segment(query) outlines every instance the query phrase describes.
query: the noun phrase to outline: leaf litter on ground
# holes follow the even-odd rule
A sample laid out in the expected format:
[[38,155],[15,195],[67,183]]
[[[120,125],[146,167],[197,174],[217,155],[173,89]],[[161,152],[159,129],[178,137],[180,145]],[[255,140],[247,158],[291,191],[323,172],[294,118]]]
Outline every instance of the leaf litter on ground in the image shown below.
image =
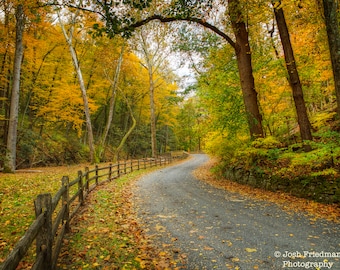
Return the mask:
[[[89,194],[84,205],[71,223],[71,230],[64,241],[58,264],[60,268],[71,269],[176,269],[174,261],[171,257],[171,252],[163,251],[163,247],[159,248],[152,245],[150,240],[137,222],[132,203],[132,196],[129,183],[132,183],[142,174],[161,168],[161,166],[135,172],[98,187]],[[50,193],[54,194],[60,189],[62,176],[68,175],[72,180],[76,178],[78,171],[83,171],[86,166],[91,167],[88,163],[69,166],[45,167],[18,171],[14,174],[8,174],[0,173],[0,221],[2,225],[0,233],[0,263],[4,261],[6,257],[34,219],[34,200],[40,193]],[[35,248],[33,245],[28,254],[16,269],[31,269],[35,255]]]
[[340,206],[336,204],[324,204],[303,198],[299,198],[283,192],[277,191],[275,192],[249,186],[250,185],[240,184],[219,176],[212,172],[212,168],[218,163],[218,159],[211,158],[208,162],[193,172],[194,176],[198,179],[218,188],[224,189],[236,195],[235,197],[239,199],[239,194],[246,198],[250,198],[261,201],[264,203],[273,203],[279,206],[284,210],[291,213],[301,213],[305,214],[310,218],[311,222],[315,222],[318,219],[325,219],[333,222],[340,223]]
[[[61,180],[63,176],[68,175],[72,180],[75,179],[79,170],[83,170],[87,164],[82,164],[78,165],[53,167],[45,167],[32,169],[19,170],[12,174],[0,173],[0,224],[3,224],[0,227],[0,263],[4,261],[6,257],[28,228],[35,218],[34,209],[34,201],[39,194],[44,193],[50,193],[54,194],[61,188]],[[32,263],[33,258],[36,248],[32,248],[29,252],[28,256],[19,265],[18,269],[29,267]]]
[[152,236],[147,235],[137,218],[133,203],[133,194],[131,190],[133,184],[144,172],[135,172],[96,188],[98,189],[90,193],[84,205],[71,224],[71,231],[65,240],[59,260],[58,265],[60,269],[151,269],[176,269],[176,263],[172,256],[172,252],[163,247],[157,247],[152,244]]

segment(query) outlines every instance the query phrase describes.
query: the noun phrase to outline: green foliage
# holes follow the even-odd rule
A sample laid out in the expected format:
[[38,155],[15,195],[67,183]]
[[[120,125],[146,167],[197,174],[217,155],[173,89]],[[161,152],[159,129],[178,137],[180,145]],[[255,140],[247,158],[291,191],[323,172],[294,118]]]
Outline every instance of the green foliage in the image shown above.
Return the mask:
[[146,8],[149,7],[152,1],[153,0],[141,0],[137,1],[133,0],[123,0],[123,4],[129,5],[137,9],[140,9],[141,10]]
[[175,0],[177,1],[172,1],[171,5],[165,9],[164,13],[165,15],[180,19],[181,18],[199,17],[200,13],[200,11],[204,10],[206,8],[211,7],[211,1],[202,1],[182,0]]
[[252,146],[256,148],[263,148],[268,149],[277,148],[282,146],[282,143],[272,136],[269,136],[265,138],[259,138],[255,140],[252,142]]
[[[311,142],[312,151],[308,152],[300,151],[303,147],[303,143],[300,143],[292,145],[287,148],[278,148],[280,142],[273,138],[257,140],[250,145],[240,148],[234,149],[232,153],[227,152],[223,154],[223,159],[228,163],[227,167],[236,167],[241,166],[247,169],[260,171],[270,177],[277,177],[284,178],[291,180],[301,177],[316,176],[324,175],[330,177],[339,177],[340,173],[338,169],[340,165],[340,141],[332,140],[323,140],[319,142]],[[233,149],[231,148],[223,148],[225,152]]]
[[200,56],[209,57],[210,52],[214,49],[221,45],[221,41],[219,37],[209,32],[204,31],[204,29],[196,29],[190,25],[182,24],[177,33],[178,37],[178,41],[173,45],[174,50],[182,52],[191,54],[195,52],[200,54]]
[[71,164],[76,164],[85,161],[88,154],[88,150],[82,143],[77,134],[71,133],[67,133],[67,130],[60,129],[59,131],[50,130],[50,133],[40,134],[36,130],[26,129],[19,133],[18,149],[17,157],[18,167],[21,168],[56,165]]
[[196,98],[192,98],[184,102],[180,111],[178,115],[177,114],[177,119],[178,127],[176,131],[176,136],[179,141],[178,145],[179,149],[183,149],[189,151],[196,151],[201,150],[200,140],[206,132],[206,126],[205,111],[198,102]]
[[202,106],[206,110],[209,115],[211,128],[214,130],[218,130],[222,131],[229,136],[238,136],[247,133],[247,121],[242,94],[239,84],[239,80],[236,61],[234,57],[233,52],[229,47],[224,47],[220,49],[215,49],[211,51],[210,56],[205,63],[206,72],[199,77],[198,84],[198,93]]
[[[314,129],[319,130],[323,128],[327,127],[327,122],[332,122],[337,113],[334,112],[320,112],[316,114],[311,118],[311,123]],[[333,135],[336,135],[334,132]]]

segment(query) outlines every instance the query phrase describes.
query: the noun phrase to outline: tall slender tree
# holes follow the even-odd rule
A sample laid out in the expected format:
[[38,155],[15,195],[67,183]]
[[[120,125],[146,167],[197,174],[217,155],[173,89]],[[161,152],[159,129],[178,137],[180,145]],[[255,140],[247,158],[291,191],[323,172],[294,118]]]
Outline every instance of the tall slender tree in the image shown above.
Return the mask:
[[340,120],[340,39],[339,20],[338,16],[339,6],[339,0],[323,0],[323,8],[327,34],[330,53],[333,71],[333,76],[335,84],[335,89],[337,100],[337,111],[338,117]]
[[137,124],[137,122],[134,116],[134,114],[129,101],[127,97],[120,91],[126,102],[126,104],[128,108],[130,115],[130,116],[132,120],[132,124],[121,140],[118,146],[117,145],[115,156],[116,154],[116,158],[118,161],[120,153],[128,138],[131,134],[135,128]]
[[[276,1],[272,1],[274,9],[275,16],[284,53],[288,75],[290,85],[292,89],[294,102],[296,110],[298,122],[300,128],[301,140],[312,140],[311,126],[307,112],[301,83],[298,72],[293,50],[291,43],[288,29],[281,2],[280,0]],[[307,145],[308,150],[309,148]]]
[[142,59],[141,64],[148,71],[149,87],[150,113],[150,121],[151,143],[152,156],[155,157],[157,156],[157,141],[156,116],[155,93],[159,87],[159,83],[156,75],[161,73],[161,69],[166,70],[166,58],[168,54],[168,51],[166,47],[166,34],[168,33],[168,29],[165,27],[160,27],[156,24],[151,24],[142,28],[141,28],[137,35],[138,39],[137,51],[138,51]]
[[25,23],[24,4],[17,4],[15,15],[16,19],[16,30],[15,53],[13,71],[13,81],[11,95],[11,102],[9,120],[7,139],[7,149],[6,158],[4,166],[5,171],[14,172],[16,168],[16,157],[17,135],[18,120],[19,110],[20,78],[21,68],[24,50],[23,42],[23,38]]
[[[102,151],[103,152],[105,147],[108,134],[112,123],[114,111],[114,105],[115,103],[118,86],[119,78],[121,69],[121,65],[122,65],[125,46],[125,43],[123,43],[121,49],[116,68],[113,80],[110,79],[108,75],[107,75],[109,80],[111,83],[111,89],[109,105],[109,110],[107,119],[105,127],[100,143],[100,151]],[[99,153],[99,157],[101,158],[102,154],[103,153]]]
[[74,27],[78,15],[79,9],[72,19],[71,23],[71,27],[68,35],[63,23],[59,11],[58,14],[58,18],[65,38],[69,48],[71,54],[74,67],[76,71],[82,95],[84,106],[84,111],[87,130],[88,139],[88,143],[90,151],[90,162],[95,162],[95,148],[93,130],[92,125],[89,105],[86,88],[81,69],[79,60],[76,53],[73,43]]
[[0,5],[1,9],[3,22],[1,30],[2,42],[3,46],[0,47],[1,56],[0,77],[0,120],[2,125],[2,129],[1,136],[3,145],[6,146],[7,142],[8,127],[9,111],[9,106],[8,102],[10,93],[10,84],[9,84],[13,66],[12,63],[11,50],[13,46],[11,42],[12,38],[11,15],[11,10],[12,6],[10,2],[2,1]]

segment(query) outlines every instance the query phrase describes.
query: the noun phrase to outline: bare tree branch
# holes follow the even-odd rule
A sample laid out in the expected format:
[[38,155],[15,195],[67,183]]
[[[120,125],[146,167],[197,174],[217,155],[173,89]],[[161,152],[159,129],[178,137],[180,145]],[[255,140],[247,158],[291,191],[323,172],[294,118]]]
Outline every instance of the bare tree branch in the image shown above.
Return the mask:
[[136,28],[140,27],[152,21],[157,20],[163,23],[173,22],[178,21],[184,21],[193,22],[203,26],[211,30],[223,38],[234,48],[237,47],[235,43],[230,37],[215,26],[209,23],[202,19],[191,17],[181,18],[180,16],[179,18],[173,17],[165,17],[161,15],[153,15],[143,20],[137,22],[121,29],[120,28],[120,32],[123,32],[128,30],[132,30]]

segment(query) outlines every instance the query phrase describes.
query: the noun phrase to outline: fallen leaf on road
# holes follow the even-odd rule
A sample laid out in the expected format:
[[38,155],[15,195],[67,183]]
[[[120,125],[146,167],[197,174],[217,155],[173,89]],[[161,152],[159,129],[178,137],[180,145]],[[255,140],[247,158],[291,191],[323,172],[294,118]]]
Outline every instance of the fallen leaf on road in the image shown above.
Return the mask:
[[245,248],[245,252],[246,251],[250,253],[257,252],[257,250],[253,248]]
[[209,162],[194,171],[194,175],[199,179],[211,184],[214,186],[239,194],[247,198],[251,198],[266,202],[271,202],[281,206],[286,212],[307,212],[311,220],[315,220],[322,218],[335,222],[340,222],[340,208],[338,204],[324,204],[311,201],[307,199],[299,198],[293,196],[283,192],[275,192],[252,187],[244,184],[240,184],[221,177],[218,175],[214,174],[212,168],[218,163],[218,159],[211,159]]
[[157,224],[156,223],[155,227],[158,232],[165,232],[166,230],[164,226]]
[[227,240],[222,240],[222,243],[226,243],[230,248],[233,244],[231,241]]

